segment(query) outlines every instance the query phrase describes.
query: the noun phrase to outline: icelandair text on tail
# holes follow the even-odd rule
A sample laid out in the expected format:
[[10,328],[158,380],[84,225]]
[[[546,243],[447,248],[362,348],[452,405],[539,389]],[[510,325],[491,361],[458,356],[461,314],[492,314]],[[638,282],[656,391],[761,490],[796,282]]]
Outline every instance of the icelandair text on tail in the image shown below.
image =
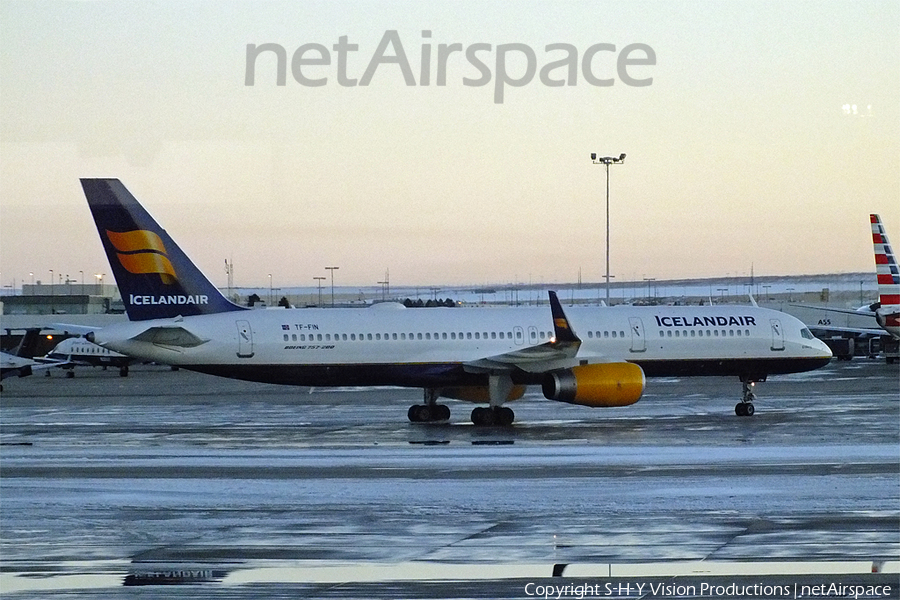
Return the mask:
[[208,295],[178,295],[156,296],[129,294],[129,303],[132,305],[179,305],[202,304],[209,304]]
[[[493,45],[488,43],[473,43],[464,48],[462,43],[440,43],[433,47],[431,30],[422,30],[418,69],[418,81],[397,30],[386,30],[369,59],[360,79],[348,75],[348,64],[360,49],[359,44],[350,43],[349,36],[340,36],[330,50],[322,43],[305,43],[298,46],[291,57],[290,68],[294,80],[302,86],[319,87],[329,84],[329,69],[334,65],[336,80],[341,87],[369,86],[381,66],[381,78],[402,76],[405,86],[430,86],[433,73],[436,86],[446,86],[448,71],[461,68],[478,77],[461,77],[463,86],[476,87],[487,86],[493,78],[494,104],[503,104],[507,86],[522,87],[531,83],[537,73],[541,84],[550,87],[575,86],[578,82],[580,69],[582,79],[592,86],[606,87],[615,85],[614,72],[623,84],[634,87],[645,87],[653,84],[648,68],[656,65],[656,53],[648,44],[629,43],[619,50],[615,44],[599,43],[591,45],[579,54],[579,49],[568,43],[547,44],[539,62],[538,52],[525,43],[510,43]],[[256,86],[257,62],[268,67],[275,57],[275,85],[285,87],[287,80],[287,50],[278,43],[246,44],[245,86]],[[271,82],[272,78],[267,74],[266,81]]]

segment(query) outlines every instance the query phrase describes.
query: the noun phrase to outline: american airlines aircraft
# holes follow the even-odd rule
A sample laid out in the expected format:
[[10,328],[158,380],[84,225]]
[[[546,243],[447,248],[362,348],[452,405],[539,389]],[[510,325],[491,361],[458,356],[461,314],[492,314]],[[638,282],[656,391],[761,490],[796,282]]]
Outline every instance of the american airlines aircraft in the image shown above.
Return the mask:
[[869,218],[871,225],[879,300],[871,305],[864,305],[854,310],[828,307],[806,307],[825,312],[846,313],[857,315],[868,315],[874,317],[881,329],[846,327],[838,327],[829,325],[815,326],[815,330],[830,333],[852,333],[877,336],[886,333],[896,339],[900,339],[900,269],[879,214],[870,214]]
[[413,422],[443,421],[451,417],[448,406],[436,403],[442,397],[489,404],[471,411],[475,425],[509,425],[515,416],[505,403],[520,398],[528,385],[540,385],[547,399],[593,407],[629,406],[643,394],[646,376],[738,376],[744,391],[735,413],[745,417],[754,414],[752,385],[770,375],[808,371],[829,363],[833,353],[798,320],[781,312],[750,306],[662,307],[563,307],[554,292],[549,292],[550,308],[451,308],[409,309],[390,302],[366,308],[248,310],[227,300],[117,179],[81,179],[82,185],[131,322],[109,326],[88,335],[88,339],[123,354],[210,374],[245,380],[304,386],[399,386],[423,388],[424,402],[409,408],[408,417]]

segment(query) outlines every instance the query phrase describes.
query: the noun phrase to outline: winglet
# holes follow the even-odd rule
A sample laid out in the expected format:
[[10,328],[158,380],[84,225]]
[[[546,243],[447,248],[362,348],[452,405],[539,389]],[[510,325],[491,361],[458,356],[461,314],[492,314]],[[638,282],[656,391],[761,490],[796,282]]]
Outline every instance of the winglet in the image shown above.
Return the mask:
[[555,291],[549,291],[549,297],[554,328],[554,337],[556,343],[580,343],[581,341],[573,331],[565,314]]

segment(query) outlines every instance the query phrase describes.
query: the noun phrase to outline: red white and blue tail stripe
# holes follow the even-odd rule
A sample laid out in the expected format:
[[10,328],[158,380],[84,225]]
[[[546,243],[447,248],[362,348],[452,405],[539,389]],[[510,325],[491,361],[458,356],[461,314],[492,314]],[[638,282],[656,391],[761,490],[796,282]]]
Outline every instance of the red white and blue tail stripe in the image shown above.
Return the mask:
[[896,338],[900,338],[900,272],[896,258],[886,234],[879,215],[871,214],[870,218],[873,236],[877,280],[879,291],[879,304],[875,312],[876,322],[891,335]]
[[882,306],[895,305],[900,305],[900,270],[879,215],[871,214],[870,216],[873,238],[877,280],[879,288],[879,299]]

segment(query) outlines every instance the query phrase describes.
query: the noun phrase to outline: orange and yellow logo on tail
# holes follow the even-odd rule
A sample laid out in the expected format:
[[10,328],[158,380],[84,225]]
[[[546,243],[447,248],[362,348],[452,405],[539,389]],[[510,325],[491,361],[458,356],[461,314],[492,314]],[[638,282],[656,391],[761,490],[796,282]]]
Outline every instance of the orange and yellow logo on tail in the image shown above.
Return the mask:
[[117,257],[120,263],[128,272],[136,274],[159,274],[163,284],[173,284],[177,279],[173,266],[169,260],[161,238],[154,232],[146,230],[137,230],[125,232],[115,232],[106,230],[107,237],[117,251]]

